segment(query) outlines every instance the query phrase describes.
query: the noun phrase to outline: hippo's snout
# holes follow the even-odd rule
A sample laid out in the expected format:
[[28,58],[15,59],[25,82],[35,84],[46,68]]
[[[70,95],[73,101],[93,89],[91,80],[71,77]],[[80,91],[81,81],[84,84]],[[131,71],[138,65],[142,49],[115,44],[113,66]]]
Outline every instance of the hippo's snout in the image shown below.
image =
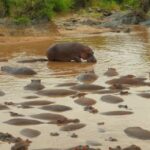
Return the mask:
[[96,63],[97,61],[95,57],[93,56],[92,56],[88,58],[87,61],[88,62]]

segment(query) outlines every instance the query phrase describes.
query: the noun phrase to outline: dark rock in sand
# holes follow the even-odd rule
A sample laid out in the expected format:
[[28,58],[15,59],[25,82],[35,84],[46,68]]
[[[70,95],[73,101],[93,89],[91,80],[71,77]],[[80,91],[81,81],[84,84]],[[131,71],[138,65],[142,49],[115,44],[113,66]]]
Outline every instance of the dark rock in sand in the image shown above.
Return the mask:
[[20,117],[24,116],[24,115],[16,113],[17,112],[9,112],[12,117]]
[[27,96],[23,98],[30,99],[34,99],[39,98],[39,97],[35,95],[31,96],[33,95],[29,96]]
[[62,129],[59,130],[66,131],[72,131],[80,129],[86,126],[85,124],[79,123],[74,123],[76,124],[72,124],[66,125],[60,128]]
[[21,129],[20,133],[25,136],[31,138],[33,138],[38,136],[42,133],[39,131],[34,129],[26,128],[22,130]]
[[107,111],[109,112],[104,112],[101,114],[111,116],[126,115],[130,115],[134,113],[130,111]]
[[4,96],[6,94],[2,91],[0,91],[0,96]]
[[150,131],[148,130],[146,130],[140,127],[129,127],[124,130],[124,131],[128,136],[139,139],[144,140],[150,140]]
[[74,138],[78,138],[78,135],[74,133],[72,133],[70,137]]
[[123,99],[117,96],[111,95],[105,95],[101,97],[101,100],[105,102],[115,104],[120,103],[124,101]]
[[58,121],[56,120],[63,121],[68,119],[65,117],[65,116],[57,114],[49,113],[43,113],[39,114],[31,115],[31,117],[39,119],[53,121]]
[[76,91],[64,89],[52,89],[50,90],[46,90],[38,91],[37,94],[45,96],[54,97],[59,97],[73,95],[77,93]]
[[30,146],[31,141],[27,140],[26,141],[20,140],[21,141],[17,141],[11,148],[11,150],[28,150],[29,144]]
[[75,100],[74,102],[80,105],[85,106],[90,106],[95,104],[96,102],[94,99],[85,97],[81,97],[81,98]]
[[59,136],[59,133],[55,132],[51,132],[50,135],[53,136]]
[[81,91],[87,92],[91,92],[104,89],[106,88],[98,85],[90,84],[81,84],[79,85],[78,85],[71,87],[71,89]]
[[74,98],[78,97],[81,98],[79,97],[83,97],[88,93],[80,92],[70,97]]
[[36,91],[41,90],[45,88],[45,86],[41,84],[41,80],[37,80],[33,79],[35,80],[31,80],[31,83],[25,86],[24,89],[27,90],[31,90]]
[[22,118],[18,118],[16,119],[11,119],[3,123],[6,123],[12,125],[22,126],[27,125],[36,125],[41,124],[43,123],[37,120],[27,119]]
[[118,75],[118,73],[115,68],[108,68],[108,70],[103,74],[109,77],[116,76]]
[[106,141],[115,142],[119,141],[115,138],[111,137],[110,136],[107,140],[106,138]]
[[60,112],[62,112],[72,110],[72,108],[64,105],[51,105],[47,106],[44,106],[39,109],[41,109],[49,111]]
[[6,66],[2,66],[1,69],[1,71],[5,72],[9,74],[16,75],[35,75],[36,73],[33,69],[26,67],[14,67]]
[[9,109],[7,106],[0,104],[0,110],[5,110]]
[[79,83],[74,82],[70,82],[68,83],[61,83],[56,86],[58,87],[62,87],[65,86],[63,87],[67,86],[65,87],[74,86],[78,84]]
[[140,96],[144,98],[150,99],[150,93],[145,93],[147,92],[138,94]]
[[28,101],[20,103],[22,105],[31,106],[35,106],[48,105],[53,103],[54,102],[43,100],[36,100],[32,101]]
[[90,71],[80,74],[77,78],[80,82],[87,83],[91,83],[97,80],[98,78],[98,76],[96,75],[94,71]]
[[112,90],[124,90],[129,89],[129,86],[122,84],[112,84],[112,86],[108,87]]
[[118,146],[115,148],[113,148],[109,147],[109,150],[141,150],[141,148],[135,145],[132,145],[125,148],[121,148],[120,146]]

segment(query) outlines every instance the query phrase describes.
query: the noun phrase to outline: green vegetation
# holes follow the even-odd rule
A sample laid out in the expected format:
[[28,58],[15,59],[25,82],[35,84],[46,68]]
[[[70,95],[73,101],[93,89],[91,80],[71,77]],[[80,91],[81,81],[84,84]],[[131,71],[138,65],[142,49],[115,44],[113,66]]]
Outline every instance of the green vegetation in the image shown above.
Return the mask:
[[128,7],[126,6],[136,9],[134,8],[138,8],[143,1],[148,1],[148,3],[150,3],[149,0],[0,0],[0,17],[8,17],[13,18],[15,23],[18,24],[28,24],[31,22],[37,21],[40,20],[51,20],[52,17],[57,13],[64,12],[68,11],[73,10],[75,11],[81,9],[79,8],[95,7],[111,10],[125,9]]

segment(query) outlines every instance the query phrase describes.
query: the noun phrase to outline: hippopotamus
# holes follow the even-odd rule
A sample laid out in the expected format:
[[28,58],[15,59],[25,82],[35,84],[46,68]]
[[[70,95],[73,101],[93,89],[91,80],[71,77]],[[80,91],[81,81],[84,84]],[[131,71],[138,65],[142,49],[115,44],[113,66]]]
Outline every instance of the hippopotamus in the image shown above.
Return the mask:
[[88,61],[86,62],[91,62],[95,63],[96,61],[96,57],[95,59],[93,50],[89,47],[85,45],[79,43],[73,42],[65,42],[67,43],[62,43],[53,45],[49,48],[48,49],[47,53],[47,57],[49,61],[56,61],[69,62],[73,61],[77,62],[81,62],[81,59]]

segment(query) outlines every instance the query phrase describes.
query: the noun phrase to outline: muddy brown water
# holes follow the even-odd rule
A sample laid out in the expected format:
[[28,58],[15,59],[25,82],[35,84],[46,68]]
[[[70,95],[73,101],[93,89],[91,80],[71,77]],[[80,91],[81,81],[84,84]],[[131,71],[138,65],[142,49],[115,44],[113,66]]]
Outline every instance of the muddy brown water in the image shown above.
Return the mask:
[[[29,83],[31,79],[41,79],[41,83],[45,86],[45,89],[60,89],[55,85],[62,83],[68,83],[77,82],[76,77],[85,71],[94,69],[95,73],[100,77],[93,84],[109,87],[104,82],[112,78],[103,75],[107,68],[111,67],[116,68],[120,75],[133,74],[139,76],[143,76],[148,78],[148,74],[150,67],[150,32],[148,28],[136,27],[130,34],[120,33],[104,33],[96,36],[92,35],[86,37],[81,35],[75,36],[73,38],[67,37],[63,37],[58,40],[44,40],[36,42],[30,42],[7,44],[0,44],[0,59],[8,59],[8,61],[0,62],[0,67],[4,65],[15,66],[23,66],[30,67],[36,71],[37,71],[37,75],[28,77],[17,77],[0,72],[0,89],[6,94],[0,98],[0,104],[4,104],[4,102],[8,102],[21,103],[27,101],[33,101],[33,99],[25,99],[26,96],[36,95],[35,91],[27,91],[22,88]],[[73,147],[79,145],[85,145],[87,141],[98,141],[102,144],[101,149],[106,150],[110,147],[114,147],[119,144],[123,147],[128,146],[132,144],[136,144],[145,150],[150,150],[150,140],[145,141],[130,137],[129,137],[124,133],[124,129],[134,126],[138,126],[147,130],[150,130],[150,101],[137,95],[143,91],[149,91],[150,87],[143,86],[139,87],[134,87],[130,89],[130,94],[125,96],[121,96],[124,100],[123,104],[128,105],[132,112],[135,112],[131,115],[119,116],[109,116],[103,115],[100,113],[116,110],[126,110],[124,109],[119,109],[117,104],[112,105],[108,103],[105,103],[99,100],[102,96],[102,94],[93,94],[89,92],[86,96],[94,99],[98,102],[93,106],[100,112],[96,114],[92,114],[84,111],[83,107],[73,102],[75,100],[69,96],[63,97],[54,97],[40,96],[36,100],[52,101],[56,104],[68,106],[72,108],[72,110],[60,113],[61,114],[68,118],[78,118],[81,124],[82,123],[87,125],[85,127],[75,131],[64,132],[60,130],[61,126],[46,123],[42,124],[25,126],[15,126],[3,123],[8,120],[14,118],[9,115],[9,111],[11,111],[23,114],[25,119],[33,119],[29,116],[48,112],[45,110],[39,109],[37,106],[32,108],[26,109],[19,108],[16,106],[8,106],[10,110],[1,110],[0,117],[1,119],[0,132],[7,132],[25,139],[27,138],[19,133],[26,127],[37,130],[42,133],[37,138],[31,139],[32,141],[30,149],[65,148]],[[98,61],[96,64],[78,63],[41,62],[31,63],[16,63],[20,60],[32,58],[45,58],[45,50],[52,44],[56,42],[62,42],[64,41],[76,41],[81,42],[90,46],[94,49],[95,55]],[[0,143],[0,149],[6,150],[10,149],[10,145],[5,143]],[[110,137],[118,139],[118,142],[114,142],[104,141]],[[49,135],[52,132],[57,132],[61,135],[54,137]],[[72,138],[70,137],[72,133],[76,133],[79,138]],[[97,122],[105,122],[104,126],[98,126]],[[106,132],[102,133],[98,132],[99,128],[103,128]],[[71,87],[62,87],[68,89]],[[117,93],[113,95],[119,96]],[[37,119],[39,121],[43,120]]]

